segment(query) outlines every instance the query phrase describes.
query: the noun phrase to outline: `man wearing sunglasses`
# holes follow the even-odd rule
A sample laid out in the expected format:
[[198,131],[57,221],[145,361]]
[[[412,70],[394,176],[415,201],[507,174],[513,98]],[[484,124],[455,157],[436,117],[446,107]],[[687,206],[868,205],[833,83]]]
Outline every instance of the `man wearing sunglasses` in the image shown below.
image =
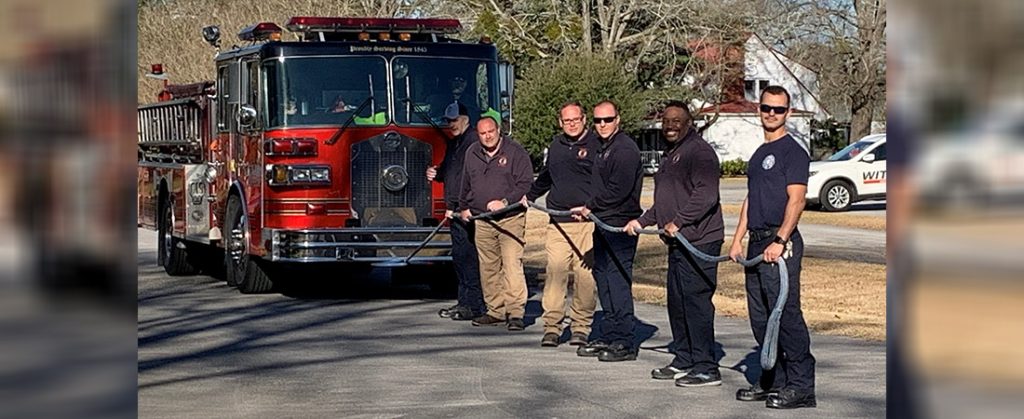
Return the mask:
[[[561,217],[552,215],[547,229],[545,247],[547,255],[546,278],[542,298],[544,329],[541,345],[547,347],[559,346],[565,315],[566,296],[568,289],[568,275],[571,270],[574,274],[573,293],[569,313],[572,331],[568,344],[578,346],[586,344],[590,331],[597,300],[596,287],[591,270],[593,263],[592,245],[594,225],[588,220],[579,223],[570,216]],[[563,211],[585,204],[591,197],[592,171],[595,159],[598,140],[591,130],[587,130],[586,119],[583,108],[578,102],[572,101],[563,105],[559,112],[559,124],[563,132],[555,136],[550,143],[546,165],[540,172],[527,195],[528,201],[534,201],[546,193],[546,208]]]
[[672,332],[674,358],[668,366],[651,370],[652,378],[662,380],[675,380],[675,385],[683,387],[721,386],[721,377],[714,349],[714,319],[715,309],[712,301],[717,285],[717,263],[698,259],[688,251],[673,236],[678,232],[702,252],[715,255],[720,254],[724,238],[724,223],[719,199],[720,163],[715,151],[701,136],[693,125],[693,118],[684,102],[672,101],[664,108],[662,119],[662,134],[668,145],[655,176],[654,204],[639,219],[630,221],[625,227],[627,234],[636,235],[636,230],[649,225],[656,225],[665,230],[664,240],[668,245],[667,300],[670,327]]
[[814,389],[815,359],[810,351],[809,333],[800,308],[799,283],[802,257],[804,245],[797,224],[804,208],[809,170],[809,155],[787,132],[785,124],[790,113],[790,94],[781,86],[769,86],[761,94],[760,114],[765,141],[750,158],[748,170],[748,194],[743,204],[729,254],[735,260],[743,257],[742,238],[750,233],[746,259],[764,255],[764,263],[745,269],[748,310],[753,333],[759,345],[763,345],[768,319],[779,292],[780,280],[776,263],[784,255],[789,275],[789,290],[781,319],[779,335],[779,358],[774,368],[762,372],[759,382],[747,389],[740,389],[735,396],[742,401],[765,401],[767,407],[784,409],[816,406]]
[[[610,232],[595,227],[593,235],[594,264],[593,273],[604,315],[601,328],[603,336],[577,348],[577,355],[587,357],[597,356],[600,361],[612,362],[634,360],[637,356],[637,349],[633,342],[635,321],[632,291],[632,270],[638,239],[622,231]],[[621,227],[642,213],[639,202],[642,188],[643,174],[639,149],[635,141],[619,129],[620,122],[618,108],[612,101],[603,101],[594,108],[594,122],[599,141],[593,175],[592,186],[594,195],[585,205],[571,209],[577,219],[583,219],[592,212],[604,222],[616,227]]]

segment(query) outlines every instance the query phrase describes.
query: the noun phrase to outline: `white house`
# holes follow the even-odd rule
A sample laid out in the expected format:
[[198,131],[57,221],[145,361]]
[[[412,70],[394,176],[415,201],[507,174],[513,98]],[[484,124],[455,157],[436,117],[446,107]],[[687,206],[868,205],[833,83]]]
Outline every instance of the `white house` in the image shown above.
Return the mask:
[[718,152],[720,161],[739,159],[747,161],[756,149],[763,141],[758,108],[761,91],[770,85],[781,85],[790,93],[793,111],[786,128],[805,149],[810,149],[811,119],[827,119],[830,115],[818,99],[819,86],[816,72],[789,58],[766,43],[762,38],[755,34],[750,36],[744,46],[743,98],[735,97],[729,102],[717,104],[695,104],[694,109],[699,109],[698,125],[714,120],[703,136]]

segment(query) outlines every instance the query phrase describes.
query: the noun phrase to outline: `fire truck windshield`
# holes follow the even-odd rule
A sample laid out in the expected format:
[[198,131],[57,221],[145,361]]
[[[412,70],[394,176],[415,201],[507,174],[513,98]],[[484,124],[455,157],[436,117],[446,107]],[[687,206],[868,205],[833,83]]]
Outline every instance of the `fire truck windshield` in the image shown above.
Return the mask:
[[393,109],[396,123],[401,124],[425,125],[431,123],[425,120],[428,116],[436,125],[444,125],[442,117],[447,106],[456,101],[462,103],[468,110],[471,122],[475,123],[484,114],[500,120],[499,108],[497,65],[492,61],[438,57],[395,57],[391,63],[394,97]]
[[270,60],[263,64],[267,95],[267,127],[325,125],[343,125],[347,123],[357,126],[388,124],[387,64],[383,57],[297,57],[280,60]]

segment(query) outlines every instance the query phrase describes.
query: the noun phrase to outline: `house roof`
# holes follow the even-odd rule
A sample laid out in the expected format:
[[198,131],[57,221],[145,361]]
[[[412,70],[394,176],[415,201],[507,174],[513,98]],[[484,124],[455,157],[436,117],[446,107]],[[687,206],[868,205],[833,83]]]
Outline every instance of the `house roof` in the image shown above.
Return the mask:
[[803,82],[789,67],[787,61],[804,69],[813,73],[817,74],[817,72],[804,65],[798,61],[789,57],[769,44],[760,36],[752,32],[751,37],[755,39],[766,48],[783,67],[786,71],[798,84],[821,108],[827,116],[832,114],[814,92],[807,86]]

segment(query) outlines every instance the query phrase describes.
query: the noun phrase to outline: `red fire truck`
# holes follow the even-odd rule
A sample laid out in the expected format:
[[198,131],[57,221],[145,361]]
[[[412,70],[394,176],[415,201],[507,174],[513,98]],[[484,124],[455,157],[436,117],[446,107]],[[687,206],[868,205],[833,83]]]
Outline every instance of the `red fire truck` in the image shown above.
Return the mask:
[[227,282],[245,293],[267,292],[277,280],[270,266],[281,263],[376,263],[412,255],[411,263],[450,264],[450,240],[446,227],[421,247],[444,217],[443,187],[424,178],[427,167],[441,162],[450,133],[443,127],[443,109],[457,100],[470,110],[472,122],[487,114],[509,125],[512,71],[498,60],[497,49],[486,39],[469,44],[452,38],[461,29],[457,19],[410,19],[294,17],[285,26],[297,40],[282,41],[282,29],[274,23],[258,23],[237,34],[243,45],[219,52],[219,28],[204,28],[204,39],[216,48],[216,80],[184,85],[166,85],[157,102],[138,109],[138,224],[158,231],[159,262],[170,275],[195,274],[201,267],[203,249],[224,249],[214,264],[223,266]]

